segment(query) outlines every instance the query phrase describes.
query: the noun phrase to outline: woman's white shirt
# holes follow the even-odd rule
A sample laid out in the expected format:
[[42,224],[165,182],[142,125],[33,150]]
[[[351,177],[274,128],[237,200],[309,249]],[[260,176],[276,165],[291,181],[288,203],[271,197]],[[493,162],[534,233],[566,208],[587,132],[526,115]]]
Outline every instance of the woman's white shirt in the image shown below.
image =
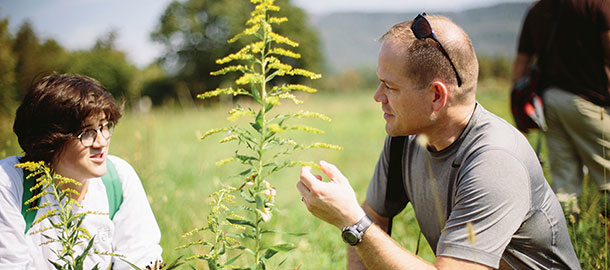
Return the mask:
[[[114,165],[121,181],[123,200],[112,221],[107,214],[88,214],[82,225],[91,235],[95,237],[93,249],[97,252],[110,252],[123,255],[126,260],[142,268],[157,260],[161,260],[162,249],[159,244],[161,234],[141,182],[134,169],[125,161],[115,156],[108,156]],[[47,235],[56,238],[56,230],[48,230],[42,233],[31,233],[52,225],[48,219],[32,226],[25,235],[25,220],[21,213],[22,208],[23,180],[23,170],[14,167],[19,161],[17,155],[0,160],[0,269],[55,269],[47,260],[57,261],[57,257],[52,250],[61,250],[61,243],[40,244],[49,241],[42,235]],[[89,182],[88,190],[81,204],[82,208],[73,210],[79,213],[86,211],[105,213],[109,212],[108,200],[105,186],[100,178],[91,178]],[[92,252],[85,262],[84,269],[92,269],[97,263],[100,269],[106,269],[113,262],[113,269],[133,269],[118,257],[96,254]],[[46,195],[41,198],[41,203],[53,200],[52,195]],[[47,212],[47,207],[37,211],[36,219]],[[76,250],[76,254],[81,254],[87,243]]]

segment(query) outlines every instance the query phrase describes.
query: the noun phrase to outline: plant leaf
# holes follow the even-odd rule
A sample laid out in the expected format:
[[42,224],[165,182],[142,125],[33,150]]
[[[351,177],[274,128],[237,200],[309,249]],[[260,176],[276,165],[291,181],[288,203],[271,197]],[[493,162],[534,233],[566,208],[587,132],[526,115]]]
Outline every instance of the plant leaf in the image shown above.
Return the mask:
[[231,223],[231,224],[240,225],[244,225],[249,226],[255,228],[256,228],[255,224],[254,224],[250,221],[242,219],[237,219],[227,218],[225,219]]

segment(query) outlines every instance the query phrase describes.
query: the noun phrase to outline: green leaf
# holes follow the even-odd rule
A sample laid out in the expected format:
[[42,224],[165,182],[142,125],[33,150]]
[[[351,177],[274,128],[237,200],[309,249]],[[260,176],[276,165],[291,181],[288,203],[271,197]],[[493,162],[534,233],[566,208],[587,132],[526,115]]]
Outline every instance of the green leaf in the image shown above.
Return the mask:
[[271,110],[274,106],[274,105],[270,103],[268,104],[267,105],[265,109],[266,112],[267,110],[267,112]]
[[284,251],[284,252],[292,250],[296,248],[294,245],[295,244],[287,243],[283,243],[285,244],[280,244],[272,246],[266,247],[264,248],[278,251]]
[[264,202],[263,198],[259,195],[261,194],[256,194],[255,196],[256,206],[257,204],[257,209],[263,209],[264,207]]
[[75,260],[75,269],[83,269],[84,261],[89,254],[89,252],[91,249],[92,248],[95,237],[96,236],[92,237],[87,246],[83,251]]
[[268,249],[267,249],[264,255],[265,260],[266,259],[269,259],[279,252],[278,250]]
[[264,233],[274,233],[285,234],[293,236],[303,236],[308,234],[306,233],[299,233],[289,232],[285,232],[274,230],[264,230],[260,233],[266,234]]
[[257,115],[256,114],[255,122],[251,123],[250,123],[253,128],[259,133],[263,132],[262,131],[263,121],[263,116],[262,111],[259,111]]
[[249,174],[253,171],[252,169],[248,169],[243,171],[238,175],[244,176]]
[[231,224],[240,225],[244,225],[249,226],[255,228],[257,227],[252,223],[253,222],[247,220],[239,219],[226,218],[226,220],[230,222]]
[[251,239],[255,239],[255,236],[251,234],[247,233],[243,233],[237,234],[227,233],[227,236],[234,238],[239,238],[244,239],[246,238]]
[[217,268],[215,261],[211,260],[208,260],[208,264],[209,270],[216,270]]
[[48,260],[55,268],[57,270],[62,270],[64,267],[61,265],[57,263],[50,260]]
[[251,203],[255,203],[255,201],[252,197],[245,193],[245,192],[242,188],[240,191],[240,195],[246,202]]
[[227,260],[223,266],[228,266],[237,260],[243,253],[241,253],[239,254],[228,260]]

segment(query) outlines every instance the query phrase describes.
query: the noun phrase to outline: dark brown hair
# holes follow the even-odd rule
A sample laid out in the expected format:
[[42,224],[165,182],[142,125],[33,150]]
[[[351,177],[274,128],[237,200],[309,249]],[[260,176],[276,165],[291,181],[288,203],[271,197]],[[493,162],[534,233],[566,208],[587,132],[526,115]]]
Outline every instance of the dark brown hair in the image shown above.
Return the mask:
[[90,77],[64,74],[55,74],[44,77],[32,85],[21,104],[17,110],[13,130],[17,136],[19,144],[25,153],[25,161],[42,161],[52,165],[53,160],[61,153],[67,142],[75,137],[82,129],[85,122],[90,117],[104,113],[106,120],[116,123],[121,116],[120,110],[110,93],[96,80]]

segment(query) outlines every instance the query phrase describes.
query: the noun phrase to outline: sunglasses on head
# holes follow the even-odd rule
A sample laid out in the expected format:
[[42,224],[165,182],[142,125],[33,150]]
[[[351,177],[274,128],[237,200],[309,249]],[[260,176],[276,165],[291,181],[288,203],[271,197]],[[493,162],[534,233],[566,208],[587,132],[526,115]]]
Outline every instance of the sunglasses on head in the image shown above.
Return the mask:
[[456,75],[457,82],[459,87],[460,85],[461,87],[462,81],[453,62],[439,40],[437,38],[429,22],[425,17],[427,13],[421,13],[412,21],[411,29],[417,39],[421,39],[430,38],[434,40],[439,46],[440,50],[443,54],[449,61]]

